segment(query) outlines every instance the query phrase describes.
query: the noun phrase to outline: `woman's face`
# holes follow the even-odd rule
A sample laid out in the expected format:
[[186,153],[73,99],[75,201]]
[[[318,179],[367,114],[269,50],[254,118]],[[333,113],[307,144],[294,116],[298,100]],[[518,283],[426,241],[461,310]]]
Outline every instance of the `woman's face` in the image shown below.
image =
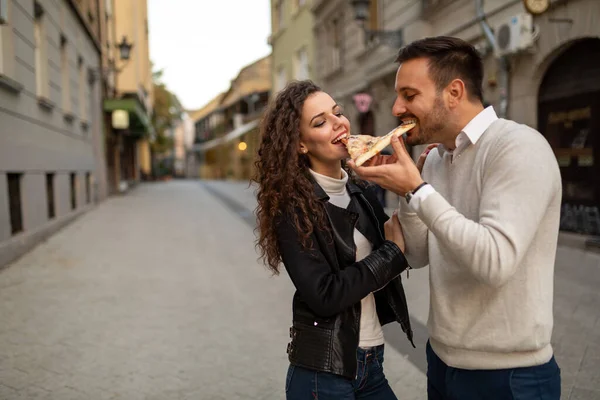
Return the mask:
[[343,113],[341,107],[325,92],[315,92],[306,99],[303,105],[300,126],[300,153],[305,154],[309,157],[311,168],[317,172],[322,167],[327,168],[335,164],[339,168],[339,162],[349,157],[346,146],[339,140],[350,135],[350,123]]

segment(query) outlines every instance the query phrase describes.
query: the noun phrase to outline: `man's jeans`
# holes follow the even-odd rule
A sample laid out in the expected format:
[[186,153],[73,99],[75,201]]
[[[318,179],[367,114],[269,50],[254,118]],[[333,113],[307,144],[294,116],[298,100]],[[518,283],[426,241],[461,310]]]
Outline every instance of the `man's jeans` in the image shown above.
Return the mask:
[[560,400],[561,386],[560,370],[553,356],[548,363],[538,366],[510,369],[488,370],[468,370],[455,368],[447,366],[435,353],[428,342],[426,351],[428,366],[427,374],[428,380],[428,400],[478,400],[482,399],[491,400]]
[[359,348],[357,352],[358,368],[356,379],[352,380],[341,376],[325,372],[321,372],[291,365],[288,370],[285,387],[287,400],[348,400],[361,399],[384,400],[397,400],[385,377],[383,370],[383,362],[384,344],[370,349],[364,350]]

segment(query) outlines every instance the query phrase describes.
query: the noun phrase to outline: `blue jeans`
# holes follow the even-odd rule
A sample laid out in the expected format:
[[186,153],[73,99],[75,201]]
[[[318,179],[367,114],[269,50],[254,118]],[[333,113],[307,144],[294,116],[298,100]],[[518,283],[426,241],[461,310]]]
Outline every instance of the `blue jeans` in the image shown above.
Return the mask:
[[428,342],[426,351],[428,366],[427,372],[428,384],[428,400],[478,400],[482,399],[491,400],[559,400],[561,393],[561,385],[560,370],[553,356],[548,363],[538,366],[508,369],[490,370],[466,370],[447,366],[435,353]]
[[357,376],[354,380],[330,373],[312,370],[297,366],[289,365],[285,387],[287,400],[352,400],[357,399],[398,400],[390,387],[383,371],[383,362],[384,344],[367,350],[358,348],[357,353],[358,368]]

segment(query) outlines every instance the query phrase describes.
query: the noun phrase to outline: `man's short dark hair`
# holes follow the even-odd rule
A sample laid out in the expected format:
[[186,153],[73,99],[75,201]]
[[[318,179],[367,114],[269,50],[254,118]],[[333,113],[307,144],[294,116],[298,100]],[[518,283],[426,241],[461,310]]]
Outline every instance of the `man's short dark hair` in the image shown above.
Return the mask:
[[429,75],[435,83],[438,91],[442,90],[454,79],[461,79],[465,84],[469,100],[483,102],[482,86],[483,74],[483,64],[481,56],[471,44],[455,37],[440,36],[421,39],[413,42],[400,49],[396,62],[400,63],[419,58],[427,58],[429,62]]

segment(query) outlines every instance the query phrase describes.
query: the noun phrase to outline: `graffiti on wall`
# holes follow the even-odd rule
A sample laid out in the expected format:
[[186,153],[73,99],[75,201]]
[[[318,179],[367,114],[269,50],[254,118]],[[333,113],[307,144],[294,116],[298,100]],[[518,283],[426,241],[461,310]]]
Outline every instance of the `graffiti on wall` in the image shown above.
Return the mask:
[[561,211],[560,228],[562,230],[592,235],[600,235],[600,209],[596,206],[586,206],[578,204],[563,203]]

